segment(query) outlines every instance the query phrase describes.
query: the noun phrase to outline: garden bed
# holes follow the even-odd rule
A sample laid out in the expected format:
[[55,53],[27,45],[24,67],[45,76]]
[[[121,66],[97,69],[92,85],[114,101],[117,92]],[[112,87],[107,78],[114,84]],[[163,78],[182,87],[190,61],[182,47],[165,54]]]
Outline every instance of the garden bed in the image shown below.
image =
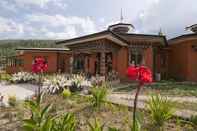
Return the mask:
[[[95,110],[91,105],[89,101],[89,97],[85,96],[82,96],[75,94],[69,97],[70,98],[65,99],[60,95],[51,95],[45,96],[43,103],[45,105],[52,102],[53,106],[51,112],[50,111],[51,115],[56,115],[68,112],[73,112],[75,115],[77,119],[77,131],[87,131],[88,127],[87,123],[88,121],[92,123],[93,123],[95,118],[97,118],[100,122],[100,124],[105,124],[105,128],[104,129],[106,130],[108,126],[113,127],[115,127],[121,129],[121,131],[129,131],[130,129],[132,114],[132,110],[127,107],[118,105],[109,104],[109,103],[99,109]],[[12,130],[21,131],[22,122],[22,118],[26,118],[29,117],[29,111],[25,110],[22,103],[19,106],[1,109],[1,118],[0,129],[5,131]],[[163,131],[195,131],[194,127],[190,124],[178,118],[172,118],[165,126],[165,130]],[[143,120],[142,129],[144,130],[153,131],[154,125],[153,127],[149,118],[149,113],[145,112],[146,111],[140,110],[141,114],[143,114]],[[4,120],[7,120],[6,124],[1,122]]]

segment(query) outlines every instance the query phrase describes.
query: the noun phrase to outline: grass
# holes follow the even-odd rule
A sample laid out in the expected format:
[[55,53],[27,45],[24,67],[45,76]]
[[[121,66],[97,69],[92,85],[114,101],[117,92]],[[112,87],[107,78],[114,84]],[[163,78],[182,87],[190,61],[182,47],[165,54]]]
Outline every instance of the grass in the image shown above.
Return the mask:
[[[197,84],[182,83],[170,82],[161,82],[154,84],[145,86],[145,88],[143,90],[142,94],[146,95],[154,92],[158,92],[162,95],[169,96],[193,96],[197,97]],[[113,90],[115,92],[131,92],[135,90],[136,86],[135,84],[130,84],[126,83],[126,84],[117,85]]]
[[[61,95],[50,95],[46,96],[44,100],[43,105],[47,105],[48,103],[52,103],[53,105],[51,113],[51,115],[57,115],[68,112],[74,113],[77,119],[77,131],[87,131],[88,129],[88,122],[93,123],[95,122],[95,117],[99,120],[101,125],[105,125],[104,129],[106,130],[108,127],[115,127],[119,129],[121,129],[121,131],[129,131],[129,128],[132,121],[131,122],[132,114],[132,109],[128,109],[128,108],[124,106],[118,105],[103,106],[100,110],[96,110],[92,107],[88,97],[86,96],[81,96],[77,94],[74,94],[65,100]],[[21,117],[29,117],[29,112],[23,108],[22,104],[20,108],[18,106],[9,108],[9,112],[7,108],[3,109],[2,108],[0,114],[0,129],[6,131],[10,130],[15,129],[18,131],[22,130],[20,129],[21,124],[22,126]],[[180,127],[181,131],[186,131],[190,128],[194,131],[193,127],[190,124],[181,122],[177,125],[177,119],[172,118],[165,126],[164,129],[170,131],[174,131],[178,128]],[[144,130],[151,131],[152,127],[149,117],[149,113],[142,110],[141,111],[144,115],[143,120],[143,124],[142,129]],[[5,120],[10,119],[10,114],[9,116],[8,114],[6,118],[1,118],[1,115],[7,113],[14,113],[18,115],[12,115],[13,119],[8,123],[10,124],[2,126],[2,121]],[[19,112],[23,114],[20,114],[20,119],[18,114]],[[15,120],[19,120],[16,123]]]

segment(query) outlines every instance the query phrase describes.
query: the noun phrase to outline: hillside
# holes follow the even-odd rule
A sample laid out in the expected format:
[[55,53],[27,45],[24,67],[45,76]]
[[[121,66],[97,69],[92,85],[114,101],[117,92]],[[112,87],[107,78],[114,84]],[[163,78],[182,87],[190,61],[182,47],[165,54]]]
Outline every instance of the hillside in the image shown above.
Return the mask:
[[0,40],[0,58],[3,57],[8,56],[12,56],[16,54],[16,53],[15,49],[21,47],[27,47],[25,48],[32,47],[38,47],[36,48],[42,47],[46,47],[51,48],[60,47],[54,43],[57,41],[53,40]]

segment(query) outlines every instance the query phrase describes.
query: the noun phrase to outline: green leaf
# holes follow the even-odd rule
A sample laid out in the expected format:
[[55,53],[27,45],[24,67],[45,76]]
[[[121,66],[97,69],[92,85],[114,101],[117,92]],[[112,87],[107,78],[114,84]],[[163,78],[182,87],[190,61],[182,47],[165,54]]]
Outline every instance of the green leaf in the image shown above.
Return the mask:
[[46,113],[47,115],[51,107],[51,104],[46,105],[48,106],[44,106],[46,107],[42,110],[41,115],[41,120],[45,115],[46,117]]
[[34,120],[30,119],[25,119],[27,120],[23,120],[24,124],[23,126],[26,131],[30,131],[35,129],[36,127],[37,129],[37,124]]

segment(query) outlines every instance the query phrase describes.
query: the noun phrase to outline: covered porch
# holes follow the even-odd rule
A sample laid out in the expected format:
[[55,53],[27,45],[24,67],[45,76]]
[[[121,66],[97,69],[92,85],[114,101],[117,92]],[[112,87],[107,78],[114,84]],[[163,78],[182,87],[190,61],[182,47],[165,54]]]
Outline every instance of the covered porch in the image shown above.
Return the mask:
[[117,71],[117,56],[119,51],[121,47],[122,46],[118,45],[112,41],[105,39],[101,39],[99,40],[91,41],[91,42],[76,44],[67,46],[72,50],[72,54],[70,60],[70,72],[73,73],[84,73],[90,75],[108,76],[111,73],[116,73]]
[[[160,49],[166,44],[165,37],[161,36],[148,35],[136,34],[117,34],[108,30],[108,31],[101,32],[89,35],[71,39],[59,42],[58,44],[64,44],[64,46],[69,48],[71,52],[70,54],[69,69],[69,73],[83,73],[91,75],[96,75],[103,76],[107,79],[111,77],[117,77],[123,80],[127,78],[126,72],[129,65],[133,64],[137,66],[142,65],[149,67],[152,71],[154,75],[161,73],[161,62],[162,60],[164,64],[167,61],[162,57]],[[165,72],[167,71],[165,68]]]

